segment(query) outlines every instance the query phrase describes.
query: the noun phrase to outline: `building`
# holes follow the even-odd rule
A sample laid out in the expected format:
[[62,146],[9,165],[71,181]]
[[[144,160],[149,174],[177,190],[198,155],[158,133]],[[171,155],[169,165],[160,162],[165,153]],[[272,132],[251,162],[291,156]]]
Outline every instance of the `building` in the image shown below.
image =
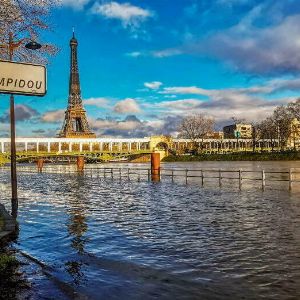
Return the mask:
[[288,140],[288,146],[292,147],[293,148],[297,148],[297,150],[300,146],[300,121],[296,118],[294,118],[291,122],[290,127],[291,125],[290,133],[291,131],[290,136]]
[[224,139],[224,135],[223,131],[217,131],[215,132],[211,132],[206,134],[205,137],[207,139]]
[[[251,124],[247,124],[237,123],[239,124],[235,124],[223,127],[224,138],[233,139],[233,138],[250,139],[252,136],[252,126]],[[236,135],[237,132],[239,132],[239,136]]]

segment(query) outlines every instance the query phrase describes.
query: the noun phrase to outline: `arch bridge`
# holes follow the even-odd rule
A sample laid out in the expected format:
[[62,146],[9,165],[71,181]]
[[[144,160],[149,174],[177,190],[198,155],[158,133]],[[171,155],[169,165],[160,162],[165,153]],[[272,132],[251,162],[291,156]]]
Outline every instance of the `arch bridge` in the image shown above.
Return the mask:
[[[166,136],[154,136],[142,138],[126,138],[124,139],[116,138],[36,138],[32,137],[28,138],[16,138],[17,156],[18,161],[27,161],[36,159],[42,157],[51,161],[60,161],[72,159],[76,156],[80,155],[84,155],[87,159],[99,161],[118,160],[124,160],[134,156],[151,153],[153,151],[161,153],[161,158],[169,154],[182,153],[194,147],[194,142],[188,139],[177,139]],[[205,153],[220,153],[236,151],[245,151],[252,150],[253,142],[251,139],[206,139],[197,141]],[[10,158],[10,138],[0,138],[0,164],[2,155],[2,160]],[[261,140],[255,142],[257,148],[271,149],[278,147],[278,141]]]
[[[92,162],[99,161],[119,161],[131,159],[144,155],[149,154],[157,149],[155,143],[159,143],[162,139],[156,138],[154,143],[151,138],[109,139],[111,138],[90,138],[92,139],[82,138],[16,138],[17,160],[19,162],[35,161],[39,158],[43,158],[47,161],[54,162],[72,161],[78,156],[84,156],[87,160]],[[0,138],[0,155],[5,162],[10,160],[10,138]],[[168,150],[166,149],[161,152],[165,152]]]

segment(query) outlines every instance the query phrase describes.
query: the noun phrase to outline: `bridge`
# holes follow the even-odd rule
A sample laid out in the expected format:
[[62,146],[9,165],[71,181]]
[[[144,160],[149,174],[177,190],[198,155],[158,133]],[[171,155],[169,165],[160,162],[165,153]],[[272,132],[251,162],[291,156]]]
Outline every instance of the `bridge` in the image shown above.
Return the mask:
[[[159,136],[160,137],[142,138],[119,139],[101,138],[96,139],[94,138],[89,139],[87,138],[16,138],[17,158],[18,162],[34,161],[39,158],[43,158],[47,161],[56,162],[73,160],[79,156],[85,156],[88,161],[110,161],[114,160],[119,161],[137,158],[137,157],[152,153],[154,151],[160,151],[162,159],[167,154],[171,145],[165,137]],[[0,138],[0,154],[3,161],[10,161],[10,138]]]
[[[141,151],[125,152],[111,152],[107,151],[99,152],[100,151],[94,152],[87,152],[89,151],[81,152],[76,151],[70,152],[65,152],[61,153],[57,152],[46,152],[40,151],[39,153],[35,152],[17,152],[16,156],[18,162],[34,162],[40,158],[42,158],[47,162],[57,163],[64,162],[68,162],[75,161],[78,156],[84,156],[87,162],[97,162],[120,161],[125,161],[132,160],[151,154],[150,150],[139,150]],[[10,161],[10,153],[5,153],[1,155],[4,163]]]
[[[194,147],[194,143],[188,139],[178,139],[165,136],[154,136],[142,138],[36,138],[32,137],[28,138],[16,138],[17,158],[18,162],[34,160],[42,157],[50,161],[56,161],[71,160],[80,155],[84,155],[88,160],[95,161],[123,160],[151,153],[155,151],[159,151],[162,158],[170,152],[183,153]],[[205,139],[197,141],[202,148],[203,152],[210,153],[221,153],[241,150],[245,151],[252,150],[253,141],[250,139]],[[10,159],[10,138],[0,138],[0,156],[4,159]],[[267,149],[279,147],[278,141],[261,140],[256,142],[256,147]]]

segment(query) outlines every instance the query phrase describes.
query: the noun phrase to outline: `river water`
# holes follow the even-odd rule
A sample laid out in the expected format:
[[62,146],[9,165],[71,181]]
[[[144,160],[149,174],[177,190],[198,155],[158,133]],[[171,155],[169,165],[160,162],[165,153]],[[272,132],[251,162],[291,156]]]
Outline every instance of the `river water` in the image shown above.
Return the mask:
[[[20,199],[19,216],[20,232],[14,247],[27,253],[51,267],[52,275],[71,286],[88,299],[300,299],[300,192],[296,189],[291,192],[284,188],[270,187],[264,191],[254,185],[241,190],[231,185],[220,188],[211,184],[203,187],[194,183],[186,185],[179,182],[163,181],[157,184],[146,181],[105,179],[74,174],[22,173],[19,177],[19,195]],[[163,167],[190,168],[208,168],[277,169],[300,168],[300,162],[204,162],[206,163],[167,164]],[[8,172],[3,170],[0,174],[0,201],[9,207],[10,191]],[[110,164],[114,167],[127,167],[127,164]],[[134,165],[134,167],[145,167],[145,165]]]

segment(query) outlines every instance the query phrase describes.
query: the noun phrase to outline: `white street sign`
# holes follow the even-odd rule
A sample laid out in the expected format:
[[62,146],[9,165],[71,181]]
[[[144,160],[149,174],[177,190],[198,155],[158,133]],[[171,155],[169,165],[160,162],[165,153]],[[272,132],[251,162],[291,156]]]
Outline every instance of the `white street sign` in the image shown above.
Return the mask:
[[0,93],[17,94],[23,95],[42,96],[46,95],[46,70],[45,66],[39,65],[30,64],[5,61],[0,61]]

